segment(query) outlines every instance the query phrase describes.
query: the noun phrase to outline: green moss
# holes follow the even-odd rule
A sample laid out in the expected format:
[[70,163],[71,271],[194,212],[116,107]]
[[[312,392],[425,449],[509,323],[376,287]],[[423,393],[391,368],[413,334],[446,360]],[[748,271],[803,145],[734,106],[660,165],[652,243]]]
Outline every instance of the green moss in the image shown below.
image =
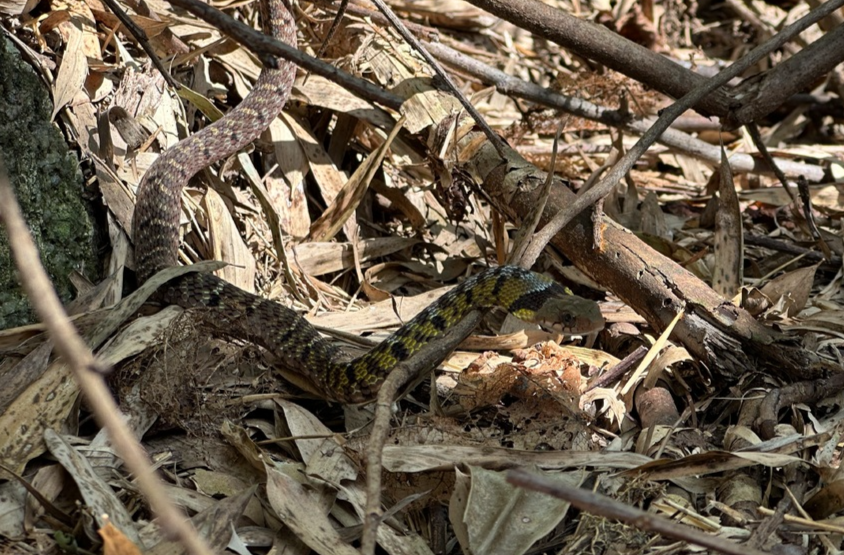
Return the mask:
[[[96,267],[91,219],[81,197],[83,191],[81,176],[75,156],[69,151],[60,131],[50,122],[51,106],[48,92],[30,67],[22,61],[17,50],[4,38],[0,43],[0,148],[10,179],[47,271],[63,301],[67,302],[74,295],[68,277],[74,268],[91,277]],[[0,330],[33,321],[34,317],[18,283],[5,233],[0,233]]]

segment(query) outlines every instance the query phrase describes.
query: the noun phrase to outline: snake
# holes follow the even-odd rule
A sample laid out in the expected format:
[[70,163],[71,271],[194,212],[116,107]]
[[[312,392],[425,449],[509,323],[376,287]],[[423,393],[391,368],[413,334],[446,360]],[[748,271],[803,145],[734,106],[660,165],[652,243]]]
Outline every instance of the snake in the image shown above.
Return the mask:
[[[372,400],[391,370],[453,327],[473,311],[497,306],[528,322],[555,323],[564,333],[583,334],[599,330],[604,322],[596,302],[576,296],[548,276],[514,266],[501,266],[485,269],[462,281],[369,351],[355,358],[318,332],[315,327],[294,310],[241,289],[213,275],[193,272],[176,278],[161,286],[154,295],[156,301],[195,310],[202,324],[218,335],[246,340],[270,351],[286,369],[301,377],[326,399],[351,404]],[[191,178],[201,170],[233,154],[256,139],[282,109],[291,93],[297,66],[283,59],[270,68],[266,64],[249,94],[220,119],[185,138],[161,154],[147,170],[138,187],[132,223],[136,273],[141,283],[162,269],[177,265],[182,190]],[[296,24],[287,0],[264,0],[260,2],[265,32],[296,48]]]

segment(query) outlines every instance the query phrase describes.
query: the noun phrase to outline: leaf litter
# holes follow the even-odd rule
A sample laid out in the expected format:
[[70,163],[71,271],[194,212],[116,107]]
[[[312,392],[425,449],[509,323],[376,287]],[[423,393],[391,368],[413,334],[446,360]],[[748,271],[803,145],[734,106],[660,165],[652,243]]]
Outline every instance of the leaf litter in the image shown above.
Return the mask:
[[[814,518],[835,515],[841,392],[830,391],[825,402],[796,402],[775,421],[776,437],[763,441],[751,407],[781,384],[771,377],[746,375],[736,384],[720,383],[679,344],[656,332],[612,294],[550,250],[538,265],[583,295],[599,300],[609,325],[599,336],[559,345],[559,337],[534,329],[509,330],[502,339],[499,313],[441,365],[442,371],[395,406],[392,434],[384,452],[386,524],[379,528],[379,544],[389,553],[498,553],[606,551],[620,547],[655,553],[670,541],[569,509],[565,503],[518,489],[502,480],[505,469],[524,465],[562,482],[587,487],[724,537],[746,539],[797,482]],[[456,171],[448,152],[430,152],[418,135],[456,112],[458,106],[431,86],[425,64],[363,7],[354,3],[325,55],[335,65],[405,96],[403,131],[389,138],[397,117],[320,77],[300,75],[285,112],[253,147],[201,173],[183,196],[183,263],[218,258],[234,265],[222,270],[228,280],[292,307],[356,352],[382,339],[468,273],[504,258],[516,233]],[[112,387],[176,500],[217,549],[351,553],[360,533],[365,495],[363,465],[371,408],[328,405],[284,381],[272,367],[272,357],[245,343],[210,338],[179,308],[152,312],[100,307],[78,317],[78,326],[114,368]],[[114,247],[107,264],[110,273],[133,264],[126,243],[138,181],[159,154],[245,96],[261,67],[256,58],[212,27],[161,2],[125,5],[178,79],[190,87],[189,102],[180,101],[105,7],[90,2],[47,7],[7,5],[6,26],[52,89],[57,120],[81,156],[91,190],[101,194]],[[830,164],[827,181],[807,187],[817,221],[834,257],[817,259],[804,216],[771,176],[725,170],[702,159],[656,144],[604,203],[604,212],[770,325],[793,332],[818,353],[839,353],[842,334],[840,195],[841,164]],[[51,361],[40,326],[0,331],[3,376],[27,376],[4,395],[0,423],[0,464],[21,476],[73,519],[73,526],[50,517],[14,479],[0,485],[2,547],[15,553],[83,547],[110,552],[109,541],[154,553],[174,549],[150,522],[151,513],[89,415],[61,361]],[[400,13],[448,45],[519,78],[612,109],[625,104],[633,115],[654,116],[669,100],[619,73],[598,70],[583,58],[466,4],[449,11],[436,3],[417,3]],[[718,68],[805,11],[803,3],[751,3],[758,18],[747,22],[724,6],[693,8],[657,1],[659,25],[636,4],[611,10],[599,2],[558,5],[684,63]],[[555,170],[579,188],[619,144],[627,149],[636,138],[592,120],[564,114],[498,92],[457,72],[459,84],[486,118],[530,163],[549,170],[551,140],[560,123],[564,132]],[[812,90],[814,104],[782,107],[761,124],[774,155],[808,161],[842,159],[842,114],[829,108],[836,96],[832,77]],[[735,154],[756,154],[748,136],[689,112],[674,127]],[[766,545],[840,544],[842,531],[831,517],[825,522],[786,523]],[[321,4],[300,3],[297,10],[302,51],[317,51],[335,13]],[[644,364],[611,383],[587,392],[588,385],[640,345],[651,350]],[[239,10],[242,20],[256,25],[258,11],[251,4]],[[817,41],[822,32],[813,27],[804,38]]]

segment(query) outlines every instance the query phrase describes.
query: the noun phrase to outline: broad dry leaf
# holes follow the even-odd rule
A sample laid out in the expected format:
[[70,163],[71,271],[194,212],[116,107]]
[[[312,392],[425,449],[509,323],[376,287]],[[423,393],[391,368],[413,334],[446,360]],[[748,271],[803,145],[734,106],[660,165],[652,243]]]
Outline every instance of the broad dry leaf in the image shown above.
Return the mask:
[[24,486],[17,480],[8,480],[6,473],[0,471],[0,475],[6,481],[0,485],[0,534],[5,538],[23,537],[26,533],[25,525],[25,506],[28,493]]
[[101,527],[106,526],[110,519],[135,545],[141,545],[136,526],[126,508],[109,485],[94,471],[87,459],[83,456],[59,434],[49,428],[44,430],[44,440],[51,453],[71,476],[79,489],[85,503]]
[[[382,140],[385,134],[382,130],[392,128],[395,124],[395,118],[387,111],[351,93],[340,85],[322,77],[311,74],[305,82],[299,82],[294,86],[293,97],[314,108],[323,108],[340,114],[344,114],[352,117],[359,121],[367,123],[372,135]],[[396,164],[404,166],[412,165],[423,171],[426,161],[417,148],[408,143],[400,136],[395,138],[391,147],[392,157]],[[359,141],[366,138],[358,136]]]
[[463,0],[425,0],[423,1],[416,1],[405,7],[408,11],[423,19],[433,25],[464,31],[486,28],[499,23],[499,19]]
[[[569,502],[540,492],[527,490],[508,483],[505,472],[487,470],[481,467],[469,466],[471,483],[468,489],[468,496],[460,495],[458,505],[454,510],[449,506],[450,520],[455,528],[464,527],[465,531],[457,536],[465,538],[466,544],[461,544],[464,552],[488,555],[522,555],[537,541],[548,533],[566,516]],[[545,477],[568,487],[578,487],[589,474],[581,470],[569,473],[542,473]]]
[[10,16],[17,16],[28,13],[33,10],[38,3],[38,0],[0,0],[0,14]]
[[[615,389],[603,388],[595,388],[582,394],[579,400],[579,404],[581,409],[597,415],[601,415],[609,419],[610,423],[620,424],[628,413],[626,405]],[[589,406],[596,406],[596,408],[589,410]]]
[[795,316],[806,306],[814,281],[815,273],[819,266],[818,264],[788,272],[779,276],[762,287],[761,292],[771,299],[778,308],[788,316]]
[[289,126],[279,117],[271,122],[267,133],[272,141],[274,152],[274,160],[279,168],[264,176],[263,185],[266,191],[266,197],[278,216],[279,224],[285,233],[295,238],[304,238],[307,234],[311,224],[304,187],[305,177],[310,170],[307,158]]
[[343,541],[326,514],[331,506],[323,505],[324,499],[318,492],[298,482],[275,466],[268,464],[266,468],[267,478],[267,499],[278,517],[289,528],[309,547],[322,555],[357,555],[358,551]]
[[243,480],[227,472],[211,471],[202,468],[195,470],[191,476],[191,480],[196,486],[198,491],[210,497],[226,497],[234,495],[246,489],[247,485]]
[[297,82],[294,87],[293,98],[304,101],[308,106],[324,108],[339,113],[353,116],[370,124],[375,128],[383,129],[392,128],[395,124],[395,120],[388,112],[353,94],[338,84],[328,80],[322,76],[310,75],[306,82]]
[[[307,475],[319,477],[327,483],[336,484],[346,481],[353,481],[359,476],[356,464],[350,459],[329,428],[323,425],[315,415],[300,406],[278,398],[275,402],[282,408],[287,426],[306,465]],[[313,439],[295,439],[300,437]]]
[[114,366],[126,359],[142,352],[147,348],[159,343],[161,338],[177,318],[184,314],[184,310],[176,306],[168,306],[155,314],[135,319],[124,329],[101,349],[98,356],[103,363],[110,366]]
[[658,237],[671,240],[671,233],[666,223],[665,215],[658,203],[657,195],[652,191],[648,191],[641,204],[640,210],[641,214],[641,221],[640,225],[641,231],[654,237]]
[[[339,170],[323,147],[321,142],[305,122],[285,114],[281,114],[285,121],[292,130],[310,165],[310,169],[322,196],[326,203],[332,203],[347,181],[345,174]],[[355,219],[352,215],[350,222]]]
[[67,42],[62,60],[53,87],[53,101],[54,105],[51,119],[55,119],[56,114],[75,98],[77,94],[81,91],[88,73],[87,59],[83,50],[84,36],[83,30],[75,24],[66,23]]
[[22,472],[27,462],[43,453],[45,449],[43,436],[46,429],[62,427],[69,412],[74,407],[79,390],[70,370],[62,359],[52,362],[38,380],[29,385],[8,407],[0,417],[0,463],[18,473]]
[[321,314],[317,316],[307,316],[306,319],[313,324],[321,327],[351,332],[360,332],[399,326],[411,319],[447,292],[452,287],[443,287],[414,296],[402,297],[396,297],[370,305],[356,312],[338,312]]
[[264,466],[263,455],[262,451],[249,436],[247,432],[243,428],[228,420],[222,424],[221,433],[225,438],[252,467],[259,470],[263,470]]
[[454,96],[438,90],[432,85],[429,68],[413,55],[411,50],[400,43],[389,42],[381,35],[368,43],[358,54],[363,62],[369,64],[375,80],[394,94],[406,99],[401,108],[401,113],[406,119],[405,127],[412,134],[418,133],[442,121],[451,114],[461,111],[460,104]]
[[[298,265],[307,275],[318,276],[347,269],[354,268],[354,253],[351,243],[343,242],[306,242],[293,247]],[[375,258],[379,258],[408,248],[419,243],[418,239],[389,236],[361,240],[357,244],[359,261],[363,263]]]
[[[214,501],[210,507],[195,515],[190,521],[199,534],[207,543],[214,553],[222,553],[230,541],[233,529],[232,524],[242,517],[247,505],[254,497],[256,487],[252,486],[237,495]],[[185,553],[183,544],[175,541],[162,540],[153,547],[145,551],[145,555],[181,555]]]
[[209,188],[203,198],[203,202],[206,212],[209,240],[211,249],[210,258],[226,262],[230,264],[217,272],[218,276],[246,291],[254,293],[256,266],[255,260],[249,248],[244,242],[226,204],[217,192]]

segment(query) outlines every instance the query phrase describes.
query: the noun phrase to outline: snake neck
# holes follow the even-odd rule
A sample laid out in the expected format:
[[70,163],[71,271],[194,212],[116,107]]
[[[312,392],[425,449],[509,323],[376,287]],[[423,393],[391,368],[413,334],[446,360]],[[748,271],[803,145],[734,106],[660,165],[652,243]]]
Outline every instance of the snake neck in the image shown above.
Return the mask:
[[440,337],[474,310],[499,306],[523,320],[532,321],[535,316],[549,300],[572,298],[571,294],[564,288],[549,278],[515,266],[503,266],[485,270],[467,279],[444,295],[436,302],[425,309],[387,338],[368,352],[348,362],[329,359],[321,376],[323,391],[333,392],[335,400],[352,403],[360,403],[373,398],[386,377],[395,366],[409,359],[429,343]]
[[[136,271],[141,283],[163,268],[178,265],[179,221],[181,209],[181,191],[190,179],[204,168],[235,153],[256,139],[280,112],[290,95],[297,67],[292,62],[280,60],[278,69],[264,68],[249,95],[223,118],[178,143],[156,159],[144,176],[138,188],[133,223]],[[266,9],[265,25],[272,36],[292,46],[296,47],[296,25],[289,8],[282,1],[270,1]]]

